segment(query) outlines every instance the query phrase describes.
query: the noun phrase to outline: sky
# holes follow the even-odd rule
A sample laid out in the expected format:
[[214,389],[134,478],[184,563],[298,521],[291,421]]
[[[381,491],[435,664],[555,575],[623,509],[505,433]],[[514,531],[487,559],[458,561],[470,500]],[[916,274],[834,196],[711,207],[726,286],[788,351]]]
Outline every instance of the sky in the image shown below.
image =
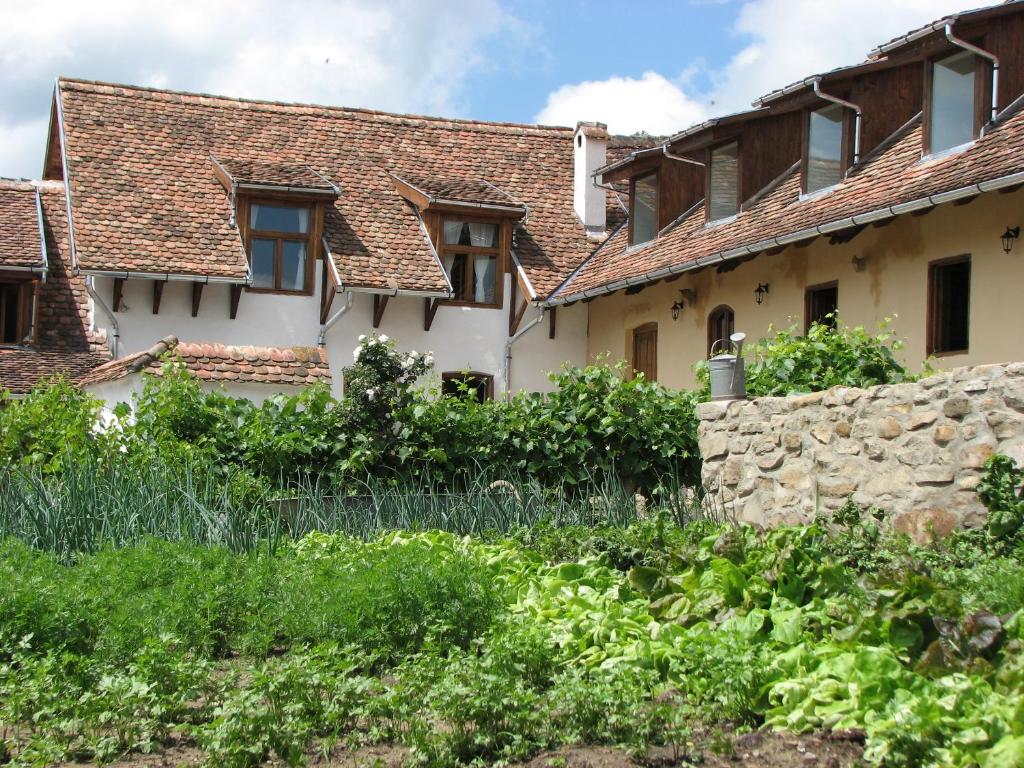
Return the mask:
[[573,125],[579,120],[604,121],[613,133],[669,135],[710,117],[746,109],[756,97],[808,75],[860,61],[876,45],[948,13],[985,4],[986,0],[650,0],[641,3],[593,0],[179,0],[168,3],[141,3],[136,0],[0,0],[0,177],[37,177],[41,174],[54,79],[63,76],[244,97],[358,107],[476,119]]

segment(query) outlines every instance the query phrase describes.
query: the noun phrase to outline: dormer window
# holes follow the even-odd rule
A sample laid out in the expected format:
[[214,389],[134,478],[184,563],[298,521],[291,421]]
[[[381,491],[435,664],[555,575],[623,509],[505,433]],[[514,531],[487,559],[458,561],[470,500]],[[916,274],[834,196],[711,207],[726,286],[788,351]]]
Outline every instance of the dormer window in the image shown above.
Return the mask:
[[252,277],[252,290],[307,294],[311,292],[312,280],[311,207],[261,201],[250,204],[248,251]]
[[975,54],[964,51],[931,63],[929,101],[926,110],[928,122],[928,139],[927,154],[937,154],[971,142],[976,138],[979,125],[976,97],[977,61]]
[[836,103],[809,113],[805,179],[805,192],[809,194],[838,184],[842,180],[843,166],[843,146],[844,108]]
[[707,200],[708,221],[717,221],[734,216],[738,213],[739,205],[738,175],[739,167],[739,151],[737,141],[710,150],[708,167]]
[[632,180],[631,189],[630,245],[638,245],[652,240],[656,237],[658,230],[658,174],[655,172]]
[[453,288],[452,302],[475,305],[500,306],[499,235],[499,223],[492,221],[472,220],[461,218],[446,218],[443,222],[443,236],[440,250],[440,257]]

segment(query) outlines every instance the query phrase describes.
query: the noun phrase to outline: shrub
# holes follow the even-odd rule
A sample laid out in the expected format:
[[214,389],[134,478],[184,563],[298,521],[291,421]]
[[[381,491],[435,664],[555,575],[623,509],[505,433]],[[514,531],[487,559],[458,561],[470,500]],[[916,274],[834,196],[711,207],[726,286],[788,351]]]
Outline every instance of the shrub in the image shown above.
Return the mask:
[[[751,396],[783,396],[791,393],[821,391],[836,386],[862,387],[911,381],[917,378],[894,357],[903,344],[888,328],[888,319],[882,322],[877,333],[871,334],[861,326],[848,327],[836,316],[834,326],[814,323],[805,335],[799,335],[796,324],[758,341],[746,358],[745,376],[747,393]],[[704,397],[708,397],[710,380],[706,362],[698,365],[698,379],[702,386]]]

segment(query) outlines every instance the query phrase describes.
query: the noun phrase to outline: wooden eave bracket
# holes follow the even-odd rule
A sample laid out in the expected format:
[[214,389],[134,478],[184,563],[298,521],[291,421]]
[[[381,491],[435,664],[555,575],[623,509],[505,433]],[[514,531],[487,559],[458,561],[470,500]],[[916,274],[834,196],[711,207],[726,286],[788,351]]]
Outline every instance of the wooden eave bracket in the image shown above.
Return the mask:
[[424,299],[424,331],[429,331],[431,327],[438,308],[442,302],[442,298],[432,298],[428,297]]
[[158,315],[162,298],[163,289],[167,282],[163,280],[155,280],[153,283],[153,289],[152,312],[153,315]]
[[556,334],[556,319],[557,307],[551,307],[549,311],[549,339],[554,339]]
[[200,306],[205,283],[200,282],[193,282],[192,289],[192,299],[191,316],[194,318],[198,316]]
[[373,303],[373,328],[378,329],[390,298],[389,295],[374,294]]
[[115,278],[113,284],[113,289],[112,312],[120,312],[122,308],[123,289],[125,281],[125,278]]
[[240,299],[244,286],[240,284],[232,284],[230,288],[229,318],[233,320],[236,319]]

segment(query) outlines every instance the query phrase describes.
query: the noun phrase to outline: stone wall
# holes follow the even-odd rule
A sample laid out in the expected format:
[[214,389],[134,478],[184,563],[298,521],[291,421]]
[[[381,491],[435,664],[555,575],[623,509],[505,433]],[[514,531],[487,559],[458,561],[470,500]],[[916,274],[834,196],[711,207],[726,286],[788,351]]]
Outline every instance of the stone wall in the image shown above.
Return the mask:
[[818,514],[841,507],[848,498],[863,506],[876,506],[888,512],[896,528],[921,539],[933,530],[941,535],[955,527],[981,524],[986,512],[975,493],[983,463],[995,452],[1006,453],[1024,464],[1024,362],[956,369],[912,383],[860,389],[839,387],[819,393],[724,403],[711,402],[698,405],[700,447],[704,485],[737,519],[767,525],[808,522]]

